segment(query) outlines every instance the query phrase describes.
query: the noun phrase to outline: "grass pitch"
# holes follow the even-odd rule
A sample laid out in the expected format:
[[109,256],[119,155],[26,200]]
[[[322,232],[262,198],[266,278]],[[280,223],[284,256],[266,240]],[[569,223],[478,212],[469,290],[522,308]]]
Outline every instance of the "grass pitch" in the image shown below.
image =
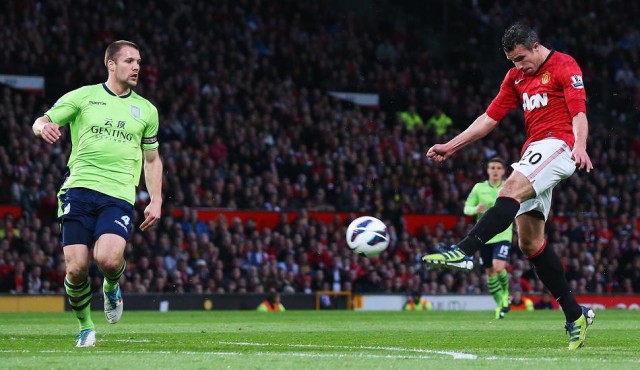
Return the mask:
[[0,368],[65,369],[73,368],[94,369],[346,369],[519,369],[532,367],[546,369],[621,369],[640,368],[640,314],[636,311],[597,311],[594,325],[589,329],[586,346],[574,353],[567,350],[568,338],[564,332],[564,318],[560,311],[510,312],[505,320],[493,320],[493,312],[359,312],[337,311],[289,311],[282,313],[235,312],[227,311],[193,312],[139,312],[125,310],[123,318],[117,325],[108,325],[101,312],[93,312],[98,341],[96,348],[74,348],[77,326],[73,313],[37,314],[0,314]]

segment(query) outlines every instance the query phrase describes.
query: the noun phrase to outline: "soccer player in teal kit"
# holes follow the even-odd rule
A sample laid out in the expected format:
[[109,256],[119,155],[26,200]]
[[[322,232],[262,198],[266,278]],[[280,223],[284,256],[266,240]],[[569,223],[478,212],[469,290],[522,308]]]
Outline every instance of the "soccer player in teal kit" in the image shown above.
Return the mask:
[[[486,242],[480,249],[482,264],[487,274],[488,288],[496,303],[495,319],[502,319],[509,310],[509,280],[506,267],[509,252],[513,236],[513,224]],[[487,163],[488,180],[476,183],[466,200],[463,213],[468,216],[476,216],[479,220],[488,209],[494,205],[500,190],[504,184],[505,164],[501,158],[493,157]]]
[[134,92],[139,77],[141,60],[138,46],[132,42],[120,40],[107,46],[104,62],[109,77],[105,83],[81,87],[66,94],[49,110],[35,121],[33,128],[35,135],[52,144],[62,137],[60,127],[68,124],[73,147],[68,162],[68,175],[60,190],[58,215],[61,225],[62,242],[66,266],[65,286],[70,305],[77,317],[81,329],[76,341],[76,347],[93,347],[96,342],[95,326],[90,315],[91,287],[88,276],[91,247],[96,263],[103,275],[104,310],[108,323],[117,323],[121,318],[123,306],[122,295],[118,282],[125,270],[124,250],[132,229],[135,195],[143,166],[146,185],[152,199],[144,212],[144,220],[140,226],[143,231],[153,227],[160,219],[162,200],[162,164],[158,151],[158,113],[154,105]]

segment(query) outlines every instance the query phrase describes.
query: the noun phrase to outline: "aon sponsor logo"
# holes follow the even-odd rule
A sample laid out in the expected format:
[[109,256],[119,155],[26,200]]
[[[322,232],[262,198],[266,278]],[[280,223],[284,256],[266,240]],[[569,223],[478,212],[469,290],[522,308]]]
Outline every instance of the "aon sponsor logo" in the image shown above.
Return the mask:
[[530,111],[534,109],[546,106],[548,103],[548,98],[546,93],[542,94],[536,94],[530,97],[527,93],[523,93],[522,100],[523,98],[523,110]]

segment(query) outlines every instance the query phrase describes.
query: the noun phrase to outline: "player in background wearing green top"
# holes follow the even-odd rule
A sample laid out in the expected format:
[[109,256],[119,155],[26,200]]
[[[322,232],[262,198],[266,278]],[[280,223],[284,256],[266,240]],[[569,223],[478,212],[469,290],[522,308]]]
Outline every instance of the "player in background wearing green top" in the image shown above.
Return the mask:
[[[496,319],[502,319],[509,310],[509,278],[505,268],[513,236],[513,224],[491,239],[480,249],[482,264],[487,274],[488,288],[496,303]],[[504,183],[505,163],[501,158],[493,157],[487,162],[487,170],[488,180],[476,184],[467,198],[464,209],[464,215],[475,216],[479,219],[487,210],[493,206]]]
[[90,252],[103,275],[104,310],[108,323],[115,323],[120,320],[123,307],[121,291],[118,282],[125,270],[124,250],[132,230],[135,196],[143,166],[146,184],[151,200],[144,212],[144,220],[139,227],[143,231],[151,228],[160,220],[162,200],[162,175],[163,167],[158,151],[158,111],[150,102],[136,94],[132,89],[137,85],[141,59],[138,46],[131,42],[122,40],[107,46],[104,63],[108,71],[106,83],[81,87],[66,94],[50,109],[33,123],[33,133],[51,145],[62,137],[60,127],[69,124],[72,148],[67,166],[69,171],[59,193],[59,216],[66,267],[65,287],[70,304],[79,322],[80,328],[75,347],[91,347],[96,345],[95,326],[91,318],[91,286],[89,278]]

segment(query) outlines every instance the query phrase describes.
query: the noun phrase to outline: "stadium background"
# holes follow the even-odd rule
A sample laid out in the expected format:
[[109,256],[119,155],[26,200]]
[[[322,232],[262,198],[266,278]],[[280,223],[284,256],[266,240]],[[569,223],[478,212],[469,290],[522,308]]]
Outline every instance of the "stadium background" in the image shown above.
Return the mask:
[[[572,54],[583,68],[589,100],[590,137],[588,149],[596,169],[592,174],[579,173],[557,188],[546,238],[562,257],[569,280],[577,294],[627,295],[640,293],[639,201],[638,177],[640,84],[640,35],[633,17],[640,4],[617,1],[349,1],[199,1],[109,2],[13,0],[0,2],[0,75],[44,76],[45,88],[27,91],[6,85],[0,87],[0,207],[0,294],[63,294],[64,264],[55,217],[56,196],[70,148],[68,138],[53,147],[33,138],[30,124],[64,93],[81,85],[103,82],[106,74],[101,62],[106,44],[121,38],[139,43],[144,61],[138,92],[155,103],[160,112],[161,154],[165,164],[164,219],[153,233],[135,232],[127,248],[128,265],[123,286],[126,293],[177,293],[260,294],[270,291],[310,294],[325,289],[358,293],[487,294],[483,271],[461,274],[423,268],[420,256],[456,239],[466,231],[470,220],[461,217],[462,205],[473,184],[484,178],[484,161],[495,154],[515,162],[524,138],[521,113],[513,111],[493,134],[441,166],[425,160],[424,153],[430,144],[446,140],[465,128],[488,105],[509,65],[499,48],[499,38],[508,22],[524,18],[539,30],[544,45]],[[379,259],[367,260],[350,254],[343,239],[347,218],[361,214],[372,214],[388,222],[394,240]],[[509,267],[512,287],[531,295],[544,292],[530,264],[514,248]],[[378,94],[378,106],[362,106],[329,96],[329,91]],[[440,135],[425,123],[442,110],[454,124]],[[425,124],[409,130],[400,117],[413,106]],[[100,292],[101,277],[95,269],[91,273],[94,290]],[[139,190],[138,216],[143,208],[146,193],[143,185]],[[267,223],[260,217],[270,211]]]

